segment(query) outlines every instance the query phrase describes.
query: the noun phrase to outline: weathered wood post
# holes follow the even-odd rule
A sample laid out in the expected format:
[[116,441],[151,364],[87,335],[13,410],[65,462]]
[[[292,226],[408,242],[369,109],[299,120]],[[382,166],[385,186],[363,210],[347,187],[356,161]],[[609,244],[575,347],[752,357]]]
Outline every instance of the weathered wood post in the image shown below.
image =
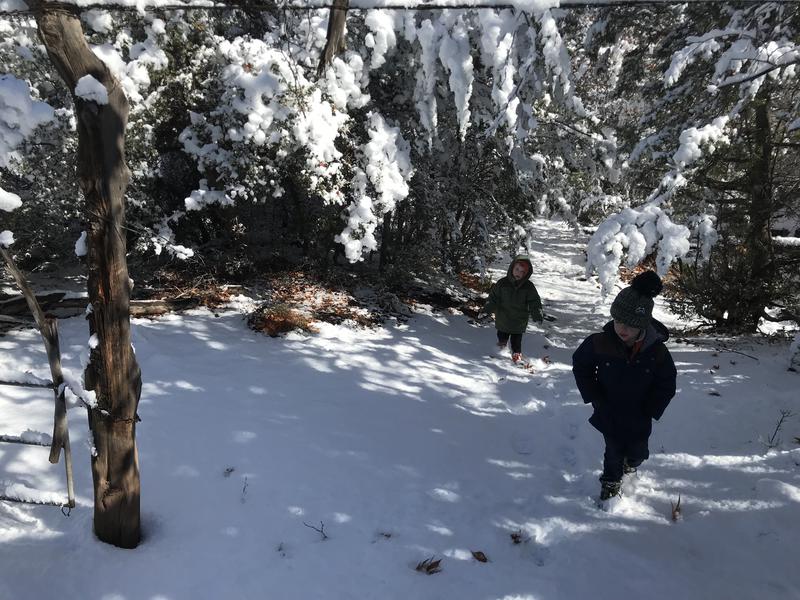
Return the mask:
[[[141,374],[131,345],[129,308],[130,288],[126,258],[125,215],[124,196],[130,175],[125,162],[124,138],[128,114],[128,102],[119,84],[102,61],[94,55],[87,43],[79,20],[70,7],[53,5],[41,0],[27,0],[36,17],[40,36],[54,65],[73,96],[79,138],[77,164],[79,183],[86,200],[85,214],[88,225],[88,293],[92,311],[88,315],[90,334],[96,335],[97,344],[91,351],[91,361],[85,372],[86,387],[96,393],[97,407],[89,410],[89,425],[94,437],[95,452],[92,458],[94,490],[94,530],[99,539],[120,547],[133,548],[140,542],[140,483],[135,436],[138,404],[141,390]],[[91,75],[106,87],[109,103],[102,105],[75,96],[77,81],[86,75]]]

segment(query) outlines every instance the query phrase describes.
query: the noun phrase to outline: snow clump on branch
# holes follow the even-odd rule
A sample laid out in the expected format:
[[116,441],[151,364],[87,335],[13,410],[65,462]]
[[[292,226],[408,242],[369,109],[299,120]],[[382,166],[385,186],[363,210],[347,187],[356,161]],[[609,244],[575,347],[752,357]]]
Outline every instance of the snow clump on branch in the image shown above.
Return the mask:
[[80,236],[75,243],[75,252],[76,256],[81,257],[88,255],[87,235],[87,231],[82,231]]
[[94,102],[100,105],[107,105],[109,101],[108,96],[108,91],[102,83],[89,74],[82,77],[78,80],[74,93],[78,97],[84,100]]
[[602,293],[607,294],[612,290],[620,264],[625,260],[627,266],[632,267],[638,264],[656,249],[658,253],[656,260],[658,274],[663,277],[671,264],[677,258],[683,256],[689,251],[689,230],[685,226],[674,223],[662,209],[652,205],[648,205],[639,210],[627,208],[603,222],[590,239],[588,248],[587,274],[597,271],[602,287]]
[[[10,75],[0,75],[0,168],[7,168],[16,157],[16,148],[40,126],[53,120],[55,111],[45,103],[32,100],[28,84]],[[19,196],[0,188],[0,210],[11,211],[21,206],[21,200]]]
[[[159,47],[159,41],[165,33],[165,23],[159,19],[152,19],[145,27],[147,37],[145,41],[132,44],[129,36],[119,36],[115,45],[110,43],[90,46],[97,57],[102,60],[122,86],[126,96],[133,105],[131,110],[136,111],[145,100],[141,92],[150,87],[151,83],[149,68],[156,71],[165,69],[169,64],[169,60],[165,52]],[[126,52],[131,60],[126,62],[123,56]]]
[[[399,128],[390,126],[379,113],[372,112],[368,115],[370,140],[363,148],[364,159],[367,163],[364,169],[357,168],[353,183],[356,198],[348,208],[347,224],[343,232],[336,237],[336,241],[344,245],[346,257],[353,262],[361,260],[363,252],[377,249],[377,243],[374,232],[378,224],[378,219],[394,210],[398,202],[406,198],[409,192],[408,181],[413,174],[410,157],[410,146],[402,136]],[[369,180],[378,195],[374,201],[367,193],[367,184]]]
[[96,32],[103,34],[110,33],[113,29],[114,23],[112,15],[107,11],[96,9],[92,9],[82,13],[81,18],[87,25],[91,29]]
[[449,72],[449,86],[455,97],[460,136],[463,140],[470,123],[470,117],[469,100],[472,94],[472,87],[474,78],[469,36],[467,28],[460,14],[455,21],[443,35],[439,51],[439,56],[442,63]]
[[[496,106],[502,109],[501,116],[507,127],[508,131],[512,132],[516,129],[519,98],[513,95],[515,84],[514,79],[516,71],[513,56],[513,50],[514,34],[519,24],[517,17],[511,10],[502,10],[498,11],[478,11],[482,29],[481,42],[481,54],[483,59],[492,69],[492,98]],[[513,137],[509,135],[508,143],[513,145]]]

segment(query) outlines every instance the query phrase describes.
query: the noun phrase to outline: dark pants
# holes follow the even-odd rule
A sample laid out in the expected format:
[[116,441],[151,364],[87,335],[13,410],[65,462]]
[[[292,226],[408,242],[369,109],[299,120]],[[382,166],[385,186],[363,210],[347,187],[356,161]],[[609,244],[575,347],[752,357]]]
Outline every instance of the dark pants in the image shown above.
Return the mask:
[[505,346],[510,338],[511,344],[511,349],[513,353],[521,353],[521,347],[522,333],[517,334],[504,332],[497,330],[498,345]]
[[623,464],[626,463],[629,467],[634,468],[638,467],[641,463],[649,457],[648,438],[632,441],[621,441],[604,434],[605,443],[604,466],[603,472],[600,478],[601,481],[616,482],[621,481],[623,474]]

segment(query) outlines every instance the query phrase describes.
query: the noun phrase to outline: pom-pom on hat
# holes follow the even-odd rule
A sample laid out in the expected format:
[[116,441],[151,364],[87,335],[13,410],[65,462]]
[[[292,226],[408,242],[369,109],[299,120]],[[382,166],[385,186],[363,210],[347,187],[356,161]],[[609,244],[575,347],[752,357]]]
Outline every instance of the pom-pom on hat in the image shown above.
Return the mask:
[[619,292],[611,306],[611,314],[612,318],[629,326],[641,329],[647,328],[651,320],[654,303],[653,298],[661,292],[663,286],[660,277],[653,271],[649,270],[636,276],[628,287]]

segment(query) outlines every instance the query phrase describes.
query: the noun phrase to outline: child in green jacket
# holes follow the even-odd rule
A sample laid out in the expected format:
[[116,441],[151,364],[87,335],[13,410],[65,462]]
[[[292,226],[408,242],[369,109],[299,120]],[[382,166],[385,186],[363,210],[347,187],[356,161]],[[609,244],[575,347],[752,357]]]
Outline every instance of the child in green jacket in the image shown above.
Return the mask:
[[495,314],[495,323],[497,331],[498,347],[504,350],[510,338],[513,362],[518,362],[521,358],[521,341],[528,324],[529,318],[539,323],[543,322],[542,304],[535,286],[530,280],[533,265],[527,256],[521,255],[514,258],[508,269],[507,275],[496,282],[491,288],[483,312]]

